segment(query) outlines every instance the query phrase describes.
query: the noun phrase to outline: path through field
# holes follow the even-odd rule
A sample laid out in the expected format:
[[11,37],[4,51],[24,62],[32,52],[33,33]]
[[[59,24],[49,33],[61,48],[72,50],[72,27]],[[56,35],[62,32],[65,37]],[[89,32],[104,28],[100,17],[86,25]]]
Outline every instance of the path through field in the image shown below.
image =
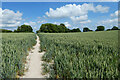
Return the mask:
[[31,50],[31,52],[29,54],[28,59],[29,59],[27,64],[28,68],[28,71],[26,71],[24,76],[21,78],[44,78],[47,76],[45,75],[40,74],[42,73],[42,65],[43,61],[41,60],[43,55],[44,55],[44,52],[40,52],[42,53],[38,52],[40,51],[40,41],[38,35],[37,37],[37,41],[36,39],[37,42],[35,46],[33,46],[33,50]]

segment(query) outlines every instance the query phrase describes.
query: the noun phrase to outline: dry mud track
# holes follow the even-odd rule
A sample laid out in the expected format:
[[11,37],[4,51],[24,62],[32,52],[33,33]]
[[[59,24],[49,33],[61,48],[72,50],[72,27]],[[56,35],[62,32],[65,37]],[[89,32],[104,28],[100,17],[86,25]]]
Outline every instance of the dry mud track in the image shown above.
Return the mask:
[[43,61],[42,60],[42,56],[43,56],[45,52],[39,52],[40,50],[40,41],[38,36],[36,34],[37,38],[36,42],[37,40],[37,42],[35,46],[33,46],[33,50],[30,51],[28,56],[27,57],[27,62],[26,67],[28,70],[23,74],[25,75],[20,78],[47,78],[47,75],[42,75],[42,70],[43,66],[42,65]]

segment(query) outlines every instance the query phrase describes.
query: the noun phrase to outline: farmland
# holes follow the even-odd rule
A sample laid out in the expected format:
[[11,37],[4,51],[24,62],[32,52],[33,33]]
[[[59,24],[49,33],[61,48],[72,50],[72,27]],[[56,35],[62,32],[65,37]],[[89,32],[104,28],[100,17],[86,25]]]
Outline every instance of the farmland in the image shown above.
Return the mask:
[[23,75],[24,71],[24,67],[26,66],[24,66],[26,59],[27,54],[28,56],[28,52],[32,46],[36,44],[35,38],[36,40],[36,35],[32,33],[1,33],[0,35],[2,35],[2,39],[0,38],[0,42],[2,40],[1,49],[0,60],[0,78],[14,78],[18,75]]
[[[37,35],[39,36],[40,40],[40,46],[39,50],[44,51],[45,51],[45,53],[42,58],[43,61],[47,62],[47,64],[43,64],[44,68],[44,72],[45,71],[50,74],[50,78],[117,78],[118,76],[118,57],[119,59],[118,52],[118,31],[100,31],[96,32],[87,32],[67,33],[38,33]],[[19,75],[21,77],[24,73],[26,61],[26,56],[29,56],[28,52],[36,43],[36,35],[33,33],[1,33],[2,38],[0,38],[1,43],[2,43],[0,47],[1,51],[0,58],[0,78],[15,78]],[[33,51],[33,55],[32,57],[37,54],[39,54],[39,52],[34,53]],[[49,64],[49,63],[53,63],[54,64]]]
[[43,60],[47,62],[51,62],[54,61],[54,64],[47,66],[50,72],[50,77],[53,78],[114,78],[118,77],[118,31],[101,31],[99,32],[94,32],[76,33],[40,33],[38,34],[40,38],[41,43],[41,47],[40,47],[42,51],[46,51],[46,52],[43,57]]

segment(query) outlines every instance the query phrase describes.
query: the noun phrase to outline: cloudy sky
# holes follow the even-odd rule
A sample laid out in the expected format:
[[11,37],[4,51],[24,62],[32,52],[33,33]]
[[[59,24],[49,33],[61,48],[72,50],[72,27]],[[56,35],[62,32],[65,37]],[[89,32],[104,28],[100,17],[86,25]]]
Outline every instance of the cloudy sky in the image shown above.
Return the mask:
[[0,12],[2,12],[2,14],[0,14],[0,27],[5,28],[3,29],[8,29],[13,30],[17,28],[18,26],[23,24],[30,25],[33,27],[34,31],[38,30],[39,29],[41,24],[48,23],[52,23],[57,24],[64,23],[67,27],[71,29],[76,28],[80,28],[81,30],[85,27],[87,27],[93,30],[95,30],[97,26],[102,25],[104,25],[106,29],[111,28],[114,26],[118,26],[118,2],[3,2],[2,4],[2,8],[0,8]]

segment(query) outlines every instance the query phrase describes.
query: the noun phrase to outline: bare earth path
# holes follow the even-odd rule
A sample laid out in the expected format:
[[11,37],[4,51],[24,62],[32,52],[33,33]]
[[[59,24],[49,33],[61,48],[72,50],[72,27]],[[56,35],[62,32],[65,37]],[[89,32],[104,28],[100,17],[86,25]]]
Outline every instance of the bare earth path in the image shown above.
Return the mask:
[[36,42],[37,40],[37,42],[35,46],[32,47],[35,49],[31,50],[31,52],[29,54],[28,59],[29,59],[27,64],[28,68],[28,71],[24,73],[26,74],[21,78],[44,78],[47,76],[45,75],[40,74],[42,73],[42,66],[43,60],[42,62],[42,57],[44,54],[44,52],[40,52],[42,53],[38,52],[40,51],[40,41],[38,36],[36,34],[37,38]]

